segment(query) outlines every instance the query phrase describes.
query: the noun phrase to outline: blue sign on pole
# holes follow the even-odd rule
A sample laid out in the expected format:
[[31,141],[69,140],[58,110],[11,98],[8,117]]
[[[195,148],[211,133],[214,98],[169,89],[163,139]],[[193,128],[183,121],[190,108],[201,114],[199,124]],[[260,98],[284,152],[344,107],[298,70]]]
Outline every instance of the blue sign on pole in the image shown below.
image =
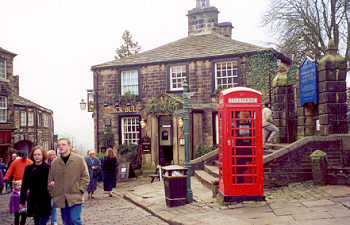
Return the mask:
[[304,62],[299,68],[299,73],[300,95],[300,106],[303,106],[305,103],[312,102],[315,104],[318,104],[318,93],[317,72],[317,63],[316,61],[314,62],[308,58],[304,61]]

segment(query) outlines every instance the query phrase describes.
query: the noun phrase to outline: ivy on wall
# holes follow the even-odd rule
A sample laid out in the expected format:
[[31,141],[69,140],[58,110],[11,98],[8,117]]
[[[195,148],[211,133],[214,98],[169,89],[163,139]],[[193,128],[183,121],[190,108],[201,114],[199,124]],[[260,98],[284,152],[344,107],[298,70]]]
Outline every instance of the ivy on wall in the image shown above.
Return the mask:
[[112,148],[114,143],[114,139],[113,134],[110,128],[105,128],[103,134],[99,136],[99,140],[101,145],[104,147],[109,148],[109,147]]
[[129,92],[128,92],[124,93],[125,94],[119,96],[116,102],[117,103],[121,106],[124,106],[130,104],[130,105],[134,105],[136,103],[137,99],[137,95],[133,94]]
[[246,77],[247,87],[249,87],[259,91],[262,93],[262,100],[263,102],[267,100],[271,101],[272,87],[272,81],[276,73],[277,69],[277,58],[273,53],[269,52],[263,52],[258,54],[247,57],[247,70]]
[[162,96],[158,98],[153,98],[147,103],[145,107],[145,111],[149,114],[165,113],[169,113],[171,114],[175,112],[183,102],[183,100],[181,97],[174,95],[171,95],[167,96]]

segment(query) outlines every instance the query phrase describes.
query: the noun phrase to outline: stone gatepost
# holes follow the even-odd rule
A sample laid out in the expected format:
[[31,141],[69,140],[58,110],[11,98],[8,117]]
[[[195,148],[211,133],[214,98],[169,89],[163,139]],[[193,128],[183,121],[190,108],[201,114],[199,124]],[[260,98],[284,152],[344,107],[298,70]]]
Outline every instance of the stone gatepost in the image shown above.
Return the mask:
[[328,44],[328,48],[327,53],[318,63],[318,77],[319,99],[319,110],[320,134],[324,136],[331,134],[340,133],[347,133],[348,131],[346,120],[346,113],[347,109],[346,98],[346,74],[347,66],[346,61],[344,58],[337,54],[337,50],[335,47],[334,41],[330,40]]
[[312,162],[312,169],[313,179],[313,183],[317,185],[325,185],[327,182],[327,154],[324,152],[320,150],[316,150],[310,155]]
[[271,104],[273,113],[273,117],[275,124],[279,129],[278,133],[275,137],[277,143],[286,143],[288,140],[288,134],[287,119],[288,97],[287,74],[287,69],[282,63],[278,68],[278,72],[272,82],[273,92],[272,102]]

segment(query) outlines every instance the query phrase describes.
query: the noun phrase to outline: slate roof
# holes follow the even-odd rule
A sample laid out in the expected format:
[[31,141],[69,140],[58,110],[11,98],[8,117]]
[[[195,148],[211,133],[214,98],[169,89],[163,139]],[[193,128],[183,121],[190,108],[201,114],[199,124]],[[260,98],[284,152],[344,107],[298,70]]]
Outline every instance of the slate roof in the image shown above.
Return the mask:
[[204,34],[206,35],[191,36],[172,42],[151,50],[139,53],[137,55],[115,60],[101,64],[93,66],[92,70],[100,68],[110,67],[127,66],[155,63],[193,59],[215,57],[230,55],[237,55],[250,53],[267,50],[274,51],[274,53],[281,55],[281,54],[272,49],[260,47],[258,46],[222,37],[216,34]]
[[2,53],[9,54],[14,56],[18,55],[16,54],[11,52],[4,49],[0,47],[0,52]]
[[53,113],[53,111],[44,107],[41,106],[23,97],[16,95],[14,95],[14,104],[16,105],[25,106],[34,107],[46,112],[51,113]]

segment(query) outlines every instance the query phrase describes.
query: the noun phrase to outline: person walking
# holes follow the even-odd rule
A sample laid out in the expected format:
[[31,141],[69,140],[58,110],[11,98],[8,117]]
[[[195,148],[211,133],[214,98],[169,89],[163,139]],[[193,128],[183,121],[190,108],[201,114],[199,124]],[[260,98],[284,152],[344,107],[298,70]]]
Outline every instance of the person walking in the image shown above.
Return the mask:
[[[57,225],[57,208],[54,207],[53,203],[53,199],[51,199],[51,208],[52,206],[51,213],[51,225]],[[47,162],[50,167],[51,167],[51,165],[53,161],[57,156],[56,157],[56,152],[54,150],[50,150],[47,152],[48,158]]]
[[50,166],[46,163],[47,155],[45,149],[39,145],[35,146],[31,152],[30,157],[34,163],[30,165],[26,166],[22,182],[22,186],[20,196],[20,209],[25,208],[25,204],[27,200],[27,217],[34,217],[34,225],[46,225],[49,219],[51,211],[51,197],[49,193],[47,188],[49,172]]
[[[6,192],[8,193],[12,191],[12,184],[13,176],[12,176],[7,180],[5,180],[5,182]],[[18,154],[14,153],[11,155],[11,159],[8,163],[6,172],[7,172],[10,167],[12,162],[17,158],[17,155]],[[6,173],[3,174],[5,176]]]
[[61,209],[62,220],[64,225],[82,225],[81,217],[83,198],[84,193],[87,189],[90,180],[86,162],[82,157],[72,152],[70,142],[68,138],[60,138],[58,141],[58,148],[61,156],[52,162],[49,177],[49,188],[54,200],[54,206]]
[[0,194],[2,194],[2,192],[4,189],[5,183],[3,178],[3,174],[1,170],[0,171]]
[[20,155],[22,156],[18,158],[13,161],[8,169],[4,178],[7,182],[13,175],[13,179],[14,181],[21,180],[23,179],[25,168],[27,165],[31,165],[33,163],[32,160],[28,159],[27,156],[28,156],[26,152],[24,152]]
[[262,112],[263,116],[263,144],[268,143],[272,143],[272,140],[279,130],[274,124],[274,122],[272,116],[271,105],[268,101],[266,104],[265,102],[265,106]]
[[25,225],[27,216],[25,208],[24,207],[21,211],[20,206],[20,196],[22,181],[20,180],[13,182],[14,186],[13,190],[10,197],[9,204],[9,208],[10,214],[14,214],[14,225]]
[[113,150],[114,149],[108,148],[107,151],[106,156],[104,157],[102,165],[103,177],[104,191],[108,192],[108,194],[111,198],[113,196],[112,193],[112,189],[116,187],[117,177],[116,177],[118,166],[118,160]]
[[99,172],[101,168],[99,159],[95,157],[95,152],[93,151],[89,151],[89,157],[88,157],[85,159],[87,164],[90,178],[90,182],[87,189],[88,193],[88,198],[90,199],[94,199],[94,193],[96,190],[97,189],[98,173]]

